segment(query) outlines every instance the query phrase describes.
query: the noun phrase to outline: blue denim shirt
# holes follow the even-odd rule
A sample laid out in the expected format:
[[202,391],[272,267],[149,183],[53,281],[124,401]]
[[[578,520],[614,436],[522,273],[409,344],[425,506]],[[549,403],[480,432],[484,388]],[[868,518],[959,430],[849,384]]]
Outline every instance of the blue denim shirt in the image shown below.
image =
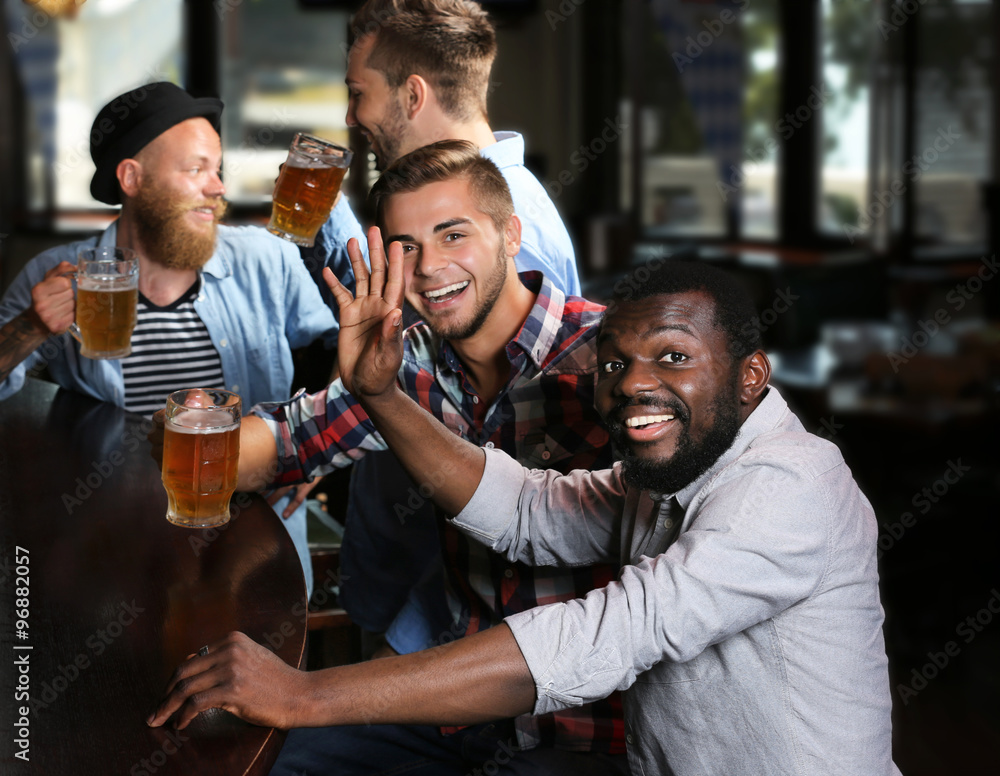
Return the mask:
[[[201,272],[202,285],[194,306],[220,356],[226,387],[241,396],[244,413],[258,402],[289,398],[293,376],[292,348],[303,347],[321,336],[329,348],[335,345],[339,328],[330,309],[324,303],[294,246],[257,227],[219,227],[215,252]],[[80,356],[78,343],[67,333],[50,338],[0,382],[0,401],[20,390],[29,371],[46,363],[54,380],[62,386],[119,406],[124,406],[124,382],[120,360],[91,360]],[[30,261],[13,282],[0,302],[0,327],[31,306],[31,289],[42,280],[47,271],[64,260],[75,264],[81,248],[116,245],[117,221],[99,236],[47,250]],[[313,585],[306,531],[306,509],[304,503],[283,524],[291,536],[305,574],[307,595],[311,595]],[[278,515],[284,511],[291,497],[287,495],[273,506]]]
[[[227,388],[240,395],[246,412],[255,403],[289,397],[293,374],[292,349],[302,347],[321,336],[329,346],[335,345],[339,327],[304,267],[295,247],[258,227],[219,227],[215,253],[202,270],[202,286],[194,305],[219,353]],[[93,360],[80,357],[78,343],[67,333],[51,338],[11,372],[0,386],[0,400],[20,390],[27,372],[47,361],[51,374],[58,384],[123,407],[124,383],[120,360]],[[0,303],[0,327],[31,306],[31,290],[51,268],[64,261],[75,264],[80,249],[116,245],[117,222],[98,236],[47,250],[30,261],[12,283]]]
[[836,446],[805,431],[774,387],[744,423],[734,443],[707,472],[676,494],[656,494],[627,487],[619,468],[592,472],[577,470],[563,477],[551,471],[529,470],[497,451],[486,450],[486,470],[475,494],[454,523],[508,558],[538,565],[577,565],[615,558],[622,565],[618,580],[578,601],[539,607],[506,618],[537,686],[535,714],[573,706],[622,690],[631,773],[685,776],[834,776],[899,776],[891,757],[891,705],[876,557],[877,524],[870,504],[858,488]]

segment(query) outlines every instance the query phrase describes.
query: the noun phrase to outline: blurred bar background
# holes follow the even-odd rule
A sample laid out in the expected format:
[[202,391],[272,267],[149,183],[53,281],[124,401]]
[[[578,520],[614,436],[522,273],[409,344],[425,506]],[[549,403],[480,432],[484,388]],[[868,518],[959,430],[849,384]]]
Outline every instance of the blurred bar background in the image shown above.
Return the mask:
[[[499,24],[499,51],[490,98],[491,126],[525,134],[529,166],[545,184],[571,231],[587,296],[602,300],[625,273],[691,247],[740,276],[758,303],[758,320],[781,387],[807,427],[838,444],[878,513],[886,635],[892,676],[897,763],[906,776],[995,774],[1000,730],[1000,611],[998,417],[1000,413],[1000,284],[997,262],[998,97],[995,88],[1000,9],[988,0],[496,0],[484,3]],[[103,229],[116,213],[90,198],[89,127],[98,108],[118,93],[151,81],[166,80],[224,99],[224,174],[233,222],[266,223],[274,178],[294,131],[305,131],[348,144],[357,152],[346,188],[359,212],[376,170],[363,137],[345,126],[348,21],[359,2],[332,0],[4,0],[4,48],[0,67],[0,291],[39,250]]]

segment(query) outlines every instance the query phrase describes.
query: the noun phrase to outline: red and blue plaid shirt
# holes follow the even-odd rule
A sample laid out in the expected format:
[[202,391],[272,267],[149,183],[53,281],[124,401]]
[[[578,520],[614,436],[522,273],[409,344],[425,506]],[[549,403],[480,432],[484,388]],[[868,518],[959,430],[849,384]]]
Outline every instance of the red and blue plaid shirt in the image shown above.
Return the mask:
[[[538,272],[520,273],[523,284],[537,294],[535,304],[515,338],[505,347],[510,366],[510,380],[486,411],[479,409],[479,398],[451,344],[435,336],[427,325],[419,322],[405,331],[403,360],[398,383],[417,402],[458,435],[478,445],[502,449],[526,466],[559,470],[610,468],[612,459],[609,437],[593,405],[596,380],[596,335],[604,307],[578,297],[567,297]],[[606,565],[578,568],[533,567],[509,561],[459,532],[444,518],[439,523],[452,607],[467,635],[499,623],[506,616],[540,605],[580,598],[593,589],[605,586],[615,577],[616,567]],[[277,443],[280,472],[275,485],[292,484],[349,465],[366,451],[386,449],[386,445],[365,412],[338,380],[316,395],[301,394],[286,402],[258,405],[254,411],[268,423]],[[617,692],[603,701],[538,717],[518,717],[519,745],[526,749],[541,744],[570,750],[621,753],[625,751],[621,704]]]

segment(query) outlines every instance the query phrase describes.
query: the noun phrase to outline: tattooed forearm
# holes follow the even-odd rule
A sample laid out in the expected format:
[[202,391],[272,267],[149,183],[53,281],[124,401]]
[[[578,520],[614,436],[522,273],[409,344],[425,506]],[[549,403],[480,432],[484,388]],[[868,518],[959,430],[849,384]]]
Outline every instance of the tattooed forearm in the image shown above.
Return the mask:
[[0,381],[6,380],[12,370],[43,344],[48,337],[47,332],[42,331],[30,321],[25,313],[8,322],[0,330]]

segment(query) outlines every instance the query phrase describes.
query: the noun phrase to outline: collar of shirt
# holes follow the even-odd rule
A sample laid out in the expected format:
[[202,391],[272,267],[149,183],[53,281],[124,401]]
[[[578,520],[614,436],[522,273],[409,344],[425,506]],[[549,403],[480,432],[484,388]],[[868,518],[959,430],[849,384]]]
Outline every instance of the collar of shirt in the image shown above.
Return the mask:
[[[550,282],[540,271],[527,271],[518,274],[523,285],[537,295],[531,310],[515,337],[506,345],[506,354],[512,366],[511,382],[526,371],[529,363],[537,370],[541,370],[552,347],[562,322],[565,304],[565,295]],[[439,369],[464,375],[464,370],[456,353],[448,340],[442,340],[437,360]]]
[[524,164],[525,143],[522,135],[516,132],[506,131],[494,132],[495,144],[481,148],[481,154],[492,161],[501,169],[513,166],[520,166]]
[[[218,239],[212,256],[202,269],[203,272],[220,279],[232,276],[233,270],[229,259],[224,253],[226,248]],[[117,245],[117,219],[107,228],[98,240],[98,247],[111,247]],[[226,227],[219,226],[219,230]]]

